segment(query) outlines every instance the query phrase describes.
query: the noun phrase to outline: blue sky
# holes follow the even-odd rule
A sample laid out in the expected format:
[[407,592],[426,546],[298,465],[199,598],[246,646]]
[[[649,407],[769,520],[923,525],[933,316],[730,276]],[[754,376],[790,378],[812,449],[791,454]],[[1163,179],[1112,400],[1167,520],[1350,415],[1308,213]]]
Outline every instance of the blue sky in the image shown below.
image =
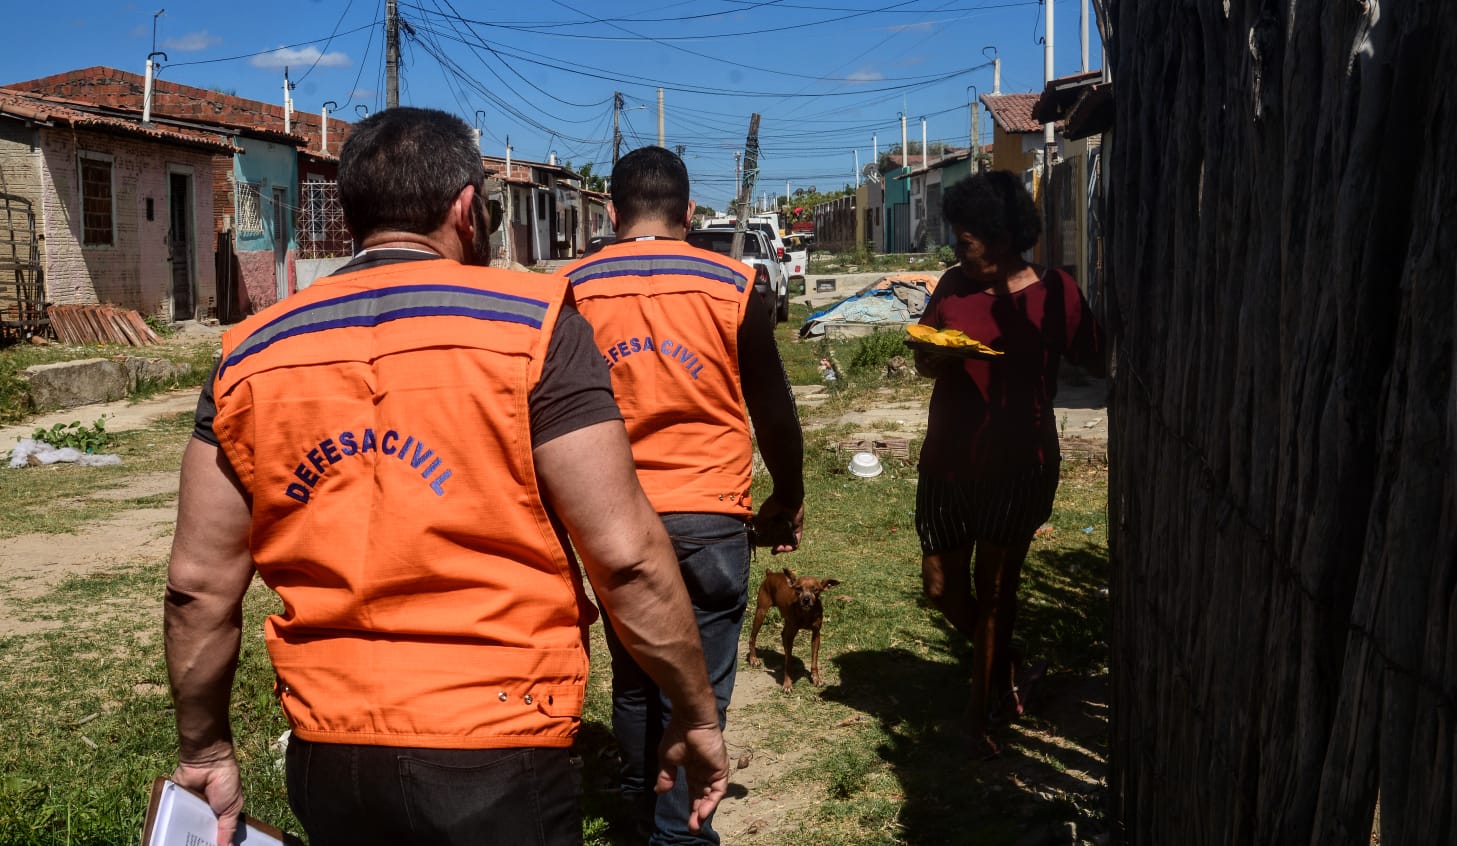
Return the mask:
[[[624,150],[656,142],[656,88],[664,87],[667,146],[682,145],[698,201],[723,209],[733,191],[734,151],[741,150],[752,111],[762,115],[759,193],[814,186],[825,191],[851,182],[857,150],[862,169],[871,159],[873,134],[882,150],[900,142],[900,114],[908,115],[908,137],[918,143],[924,116],[929,140],[966,145],[969,131],[969,85],[984,93],[992,89],[991,48],[1002,58],[1002,92],[1033,91],[1042,87],[1044,10],[1038,0],[626,0],[616,3],[558,0],[511,4],[448,0],[397,0],[403,22],[400,103],[446,109],[481,127],[485,152],[502,156],[508,137],[517,157],[595,162],[597,173],[610,170],[613,90],[624,93]],[[142,72],[156,32],[156,49],[166,53],[161,78],[281,103],[284,65],[295,84],[295,108],[316,112],[327,99],[339,103],[343,118],[357,118],[356,107],[383,108],[383,0],[253,0],[247,3],[154,0],[155,5],[95,0],[12,3],[6,11],[7,49],[0,53],[0,85],[99,64]],[[1080,71],[1080,0],[1056,0],[1055,71],[1060,76]],[[1101,67],[1096,24],[1091,21],[1090,66]],[[990,121],[983,117],[984,140],[990,139]]]

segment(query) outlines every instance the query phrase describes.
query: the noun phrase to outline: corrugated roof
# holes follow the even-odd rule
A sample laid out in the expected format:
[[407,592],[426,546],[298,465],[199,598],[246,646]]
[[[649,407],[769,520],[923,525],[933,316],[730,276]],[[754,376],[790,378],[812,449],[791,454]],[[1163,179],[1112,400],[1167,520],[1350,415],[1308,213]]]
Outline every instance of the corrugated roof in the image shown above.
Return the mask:
[[[152,114],[177,120],[221,126],[295,145],[315,154],[320,154],[321,118],[319,114],[296,110],[291,113],[290,132],[284,133],[284,113],[281,105],[238,97],[234,95],[154,78]],[[65,99],[98,107],[140,113],[143,106],[145,79],[142,75],[104,66],[95,66],[13,84],[9,88]],[[354,124],[331,115],[329,123],[329,149],[326,157],[336,157]]]
[[1066,113],[1085,91],[1101,81],[1103,74],[1101,70],[1095,70],[1054,79],[1047,83],[1032,110],[1032,115],[1038,120],[1059,119],[1065,117]]
[[1039,92],[994,95],[990,94],[981,95],[980,100],[987,108],[999,127],[1005,132],[1020,133],[1043,132],[1043,124],[1031,116],[1033,109],[1040,96]]
[[22,91],[0,89],[0,114],[43,123],[51,123],[109,131],[152,138],[159,141],[188,145],[231,154],[239,151],[232,143],[205,132],[155,124],[144,127],[139,121],[90,113],[77,109],[60,100]]

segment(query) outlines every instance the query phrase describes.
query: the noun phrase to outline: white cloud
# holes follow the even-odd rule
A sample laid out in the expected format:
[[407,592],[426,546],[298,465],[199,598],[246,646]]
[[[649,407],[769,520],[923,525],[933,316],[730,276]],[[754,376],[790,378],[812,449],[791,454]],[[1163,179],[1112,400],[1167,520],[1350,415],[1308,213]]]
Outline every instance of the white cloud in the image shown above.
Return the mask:
[[846,81],[856,84],[862,84],[880,81],[885,78],[881,72],[868,69],[861,69],[850,74],[846,77]]
[[255,56],[250,59],[250,64],[259,68],[307,67],[315,64],[319,67],[347,67],[352,64],[346,53],[338,52],[322,53],[317,47],[308,46],[301,48],[279,48],[273,51]]
[[163,46],[170,50],[185,52],[191,52],[200,51],[222,43],[223,39],[219,36],[212,35],[206,30],[190,33],[178,38],[168,38],[163,42]]
[[938,22],[936,21],[922,21],[913,23],[893,25],[885,28],[888,32],[930,32]]

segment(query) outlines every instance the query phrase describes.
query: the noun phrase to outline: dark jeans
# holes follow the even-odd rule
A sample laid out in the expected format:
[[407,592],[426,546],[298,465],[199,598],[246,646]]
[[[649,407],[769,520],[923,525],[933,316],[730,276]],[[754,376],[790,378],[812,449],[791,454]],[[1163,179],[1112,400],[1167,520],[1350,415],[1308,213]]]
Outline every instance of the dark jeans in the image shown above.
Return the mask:
[[[738,647],[746,604],[751,550],[744,520],[729,515],[681,513],[661,515],[679,558],[681,571],[694,609],[705,656],[708,675],[717,699],[719,723],[722,728],[734,685]],[[673,790],[652,800],[657,770],[657,748],[672,711],[669,701],[628,655],[609,624],[605,627],[613,668],[613,728],[623,759],[621,786],[625,799],[639,805],[645,818],[652,811],[654,833],[650,842],[654,845],[719,843],[719,837],[706,820],[698,833],[688,831],[689,799],[681,769]]]
[[419,844],[578,846],[582,843],[579,769],[571,762],[569,750],[542,747],[480,750],[450,750],[315,743],[292,737],[285,758],[289,801],[313,846]]

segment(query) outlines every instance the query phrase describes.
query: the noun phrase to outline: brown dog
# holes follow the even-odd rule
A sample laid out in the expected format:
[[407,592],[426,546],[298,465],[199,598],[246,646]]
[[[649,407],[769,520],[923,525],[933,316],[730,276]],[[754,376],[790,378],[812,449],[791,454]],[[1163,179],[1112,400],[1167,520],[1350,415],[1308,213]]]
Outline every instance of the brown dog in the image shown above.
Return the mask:
[[808,628],[812,630],[812,654],[810,666],[812,683],[818,687],[821,683],[818,661],[823,619],[823,607],[820,600],[821,592],[840,583],[834,579],[822,580],[810,577],[798,577],[786,567],[780,573],[768,569],[758,591],[755,616],[752,625],[748,661],[750,666],[758,666],[757,636],[770,607],[778,608],[783,621],[782,640],[784,651],[784,667],[783,690],[787,693],[793,688],[790,667],[793,645],[796,636],[801,629]]

